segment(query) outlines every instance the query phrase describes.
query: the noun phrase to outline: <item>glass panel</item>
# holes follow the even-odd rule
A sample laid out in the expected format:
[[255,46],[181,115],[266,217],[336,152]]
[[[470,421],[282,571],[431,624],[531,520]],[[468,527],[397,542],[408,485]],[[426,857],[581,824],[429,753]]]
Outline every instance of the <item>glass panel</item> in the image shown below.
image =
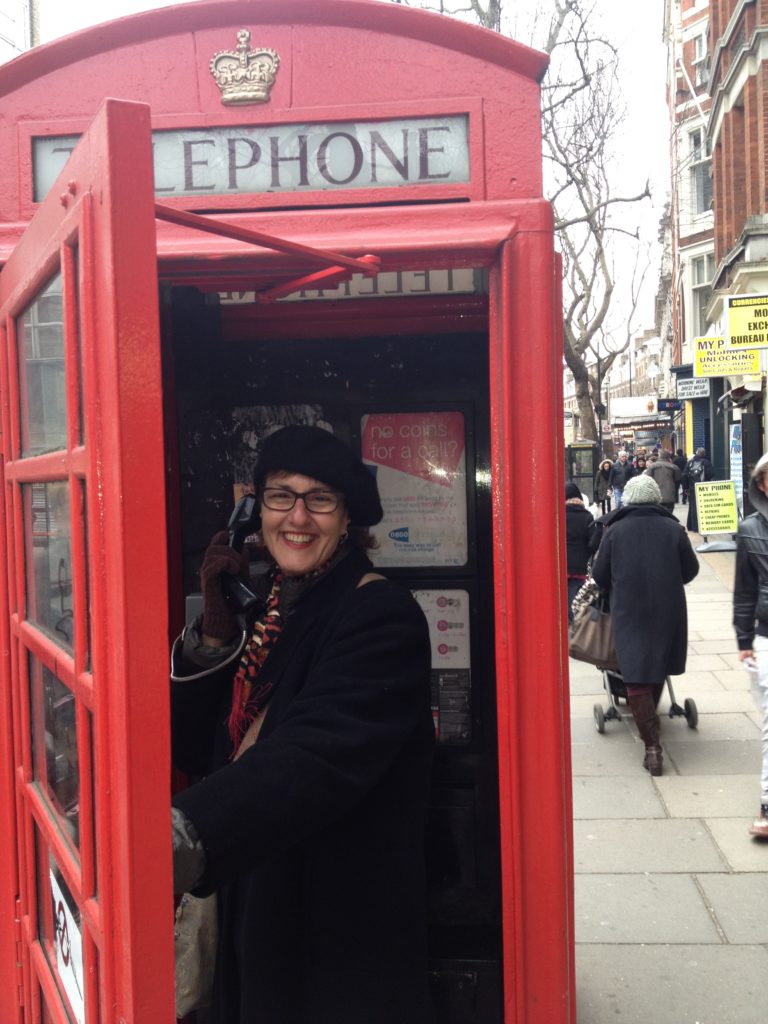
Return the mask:
[[68,484],[63,481],[23,485],[24,515],[27,561],[27,618],[44,629],[63,647],[72,650],[73,626],[72,564],[70,535],[70,504]]
[[75,697],[67,687],[43,665],[30,655],[29,660],[33,770],[35,778],[58,813],[74,844],[79,846],[79,807],[80,793],[75,710]]
[[[97,768],[94,758],[95,726],[93,716],[90,712],[86,712],[89,726],[89,734],[88,753],[91,770],[90,786],[91,806],[91,820],[94,824],[97,820],[98,811],[96,800],[95,775]],[[96,847],[96,831],[95,824],[91,827],[92,839],[92,854],[93,888],[92,892],[86,892],[85,896],[98,898],[99,887],[98,866],[98,859]]]
[[84,481],[80,481],[80,513],[82,522],[85,599],[86,634],[87,650],[85,654],[84,669],[89,672],[91,668],[92,634],[92,620],[90,612],[90,578],[88,557],[89,553],[89,535],[88,530],[86,485]]
[[62,449],[66,446],[66,407],[64,353],[64,332],[62,310],[62,281],[59,273],[18,319],[18,329],[21,420],[21,454],[26,456]]
[[37,865],[38,924],[39,939],[50,967],[56,977],[60,987],[67,996],[71,1010],[67,1015],[69,1020],[81,1024],[85,1024],[84,985],[81,921],[80,910],[53,858],[49,853],[41,834],[36,829]]
[[84,396],[83,392],[84,372],[83,365],[80,306],[80,282],[79,259],[79,250],[76,246],[73,250],[73,259],[74,277],[72,293],[73,301],[78,358],[76,363],[78,367],[79,381],[78,393],[79,397],[78,406],[78,434],[77,439],[79,444],[83,444],[85,436],[84,417]]

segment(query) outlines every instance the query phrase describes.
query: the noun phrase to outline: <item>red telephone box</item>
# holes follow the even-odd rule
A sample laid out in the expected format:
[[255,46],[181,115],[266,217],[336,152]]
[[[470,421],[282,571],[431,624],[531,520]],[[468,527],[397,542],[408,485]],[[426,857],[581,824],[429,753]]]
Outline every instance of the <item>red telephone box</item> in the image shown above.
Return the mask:
[[[169,823],[170,761],[167,667],[168,642],[194,604],[198,559],[210,535],[225,522],[258,437],[279,422],[325,422],[354,445],[378,473],[386,511],[377,558],[384,570],[415,589],[433,634],[433,706],[439,741],[429,839],[432,975],[440,1024],[566,1024],[574,1019],[571,817],[560,498],[563,473],[558,275],[549,205],[542,200],[538,85],[546,58],[500,36],[441,17],[371,0],[210,1],[138,15],[43,46],[0,69],[4,163],[0,169],[0,290],[2,425],[0,664],[0,1016],[5,1022],[159,1022],[173,1019],[173,946]],[[424,481],[420,459],[454,483]]]

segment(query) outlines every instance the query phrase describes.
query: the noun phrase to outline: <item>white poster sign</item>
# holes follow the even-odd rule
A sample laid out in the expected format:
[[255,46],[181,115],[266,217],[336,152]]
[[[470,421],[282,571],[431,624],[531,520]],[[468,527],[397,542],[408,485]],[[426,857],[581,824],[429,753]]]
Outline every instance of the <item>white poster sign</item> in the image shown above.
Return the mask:
[[56,968],[75,1017],[78,1024],[85,1024],[84,979],[81,932],[73,913],[69,899],[64,893],[55,875],[51,870],[49,874],[54,915]]
[[677,398],[688,400],[710,396],[710,379],[706,377],[701,378],[677,378],[676,389]]
[[461,412],[370,413],[362,418],[361,451],[363,461],[375,472],[385,518],[372,530],[380,546],[371,554],[375,565],[392,567],[463,566],[467,561],[467,515],[464,417]]
[[470,663],[469,592],[457,589],[415,590],[414,595],[425,614],[429,627],[432,656],[432,710],[437,737],[441,744],[468,744],[472,739],[472,712]]

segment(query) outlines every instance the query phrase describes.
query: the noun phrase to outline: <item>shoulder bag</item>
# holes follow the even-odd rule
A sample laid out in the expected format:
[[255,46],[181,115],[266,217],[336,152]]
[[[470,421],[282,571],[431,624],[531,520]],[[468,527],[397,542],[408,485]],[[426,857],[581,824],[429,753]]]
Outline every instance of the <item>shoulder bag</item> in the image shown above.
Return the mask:
[[[573,621],[569,628],[569,641],[568,648],[570,657],[602,668],[619,670],[614,643],[610,612],[607,606],[607,595],[603,594],[592,579],[588,579],[584,586],[575,597],[573,604]],[[586,588],[586,593],[580,602],[579,599]]]

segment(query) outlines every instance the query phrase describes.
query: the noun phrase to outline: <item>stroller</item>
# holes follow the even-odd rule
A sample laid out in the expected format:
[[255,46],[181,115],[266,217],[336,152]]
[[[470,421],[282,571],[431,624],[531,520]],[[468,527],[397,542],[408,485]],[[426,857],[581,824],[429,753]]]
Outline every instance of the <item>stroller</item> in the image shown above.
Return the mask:
[[[622,675],[618,670],[602,668],[603,685],[609,700],[609,707],[605,712],[600,702],[593,705],[593,713],[596,731],[600,734],[604,734],[606,721],[621,721],[622,717],[618,705],[619,700],[627,701],[627,692]],[[698,721],[698,714],[696,705],[693,699],[689,698],[685,699],[683,707],[677,704],[671,680],[668,675],[665,679],[665,684],[668,690],[670,699],[669,718],[685,717],[689,728],[696,729]]]

